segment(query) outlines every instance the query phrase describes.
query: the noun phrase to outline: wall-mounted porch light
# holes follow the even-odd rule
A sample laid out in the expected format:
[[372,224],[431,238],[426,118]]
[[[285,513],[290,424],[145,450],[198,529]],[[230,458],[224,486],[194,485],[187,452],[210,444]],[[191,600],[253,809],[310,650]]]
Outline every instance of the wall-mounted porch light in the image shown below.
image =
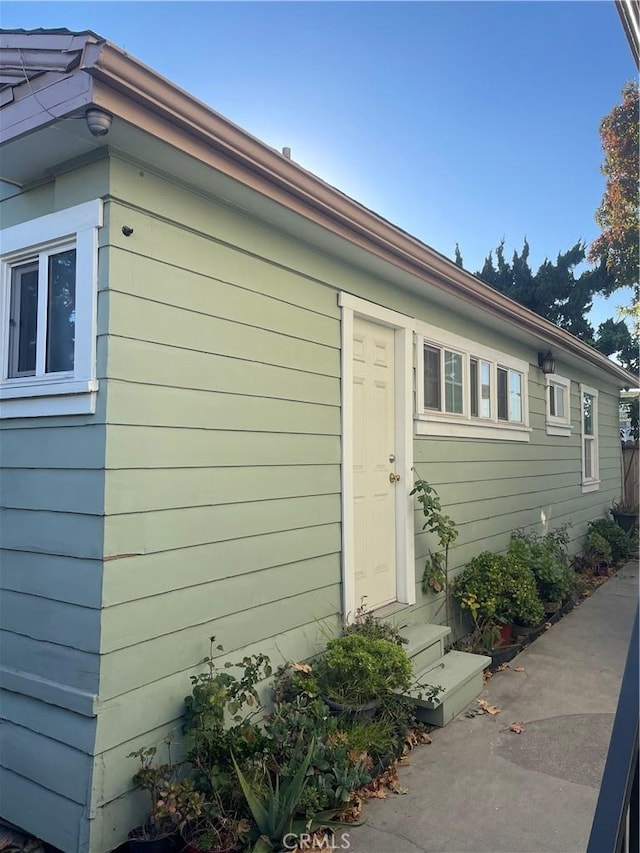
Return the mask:
[[544,374],[553,374],[555,371],[555,361],[550,349],[546,353],[538,352],[538,365]]

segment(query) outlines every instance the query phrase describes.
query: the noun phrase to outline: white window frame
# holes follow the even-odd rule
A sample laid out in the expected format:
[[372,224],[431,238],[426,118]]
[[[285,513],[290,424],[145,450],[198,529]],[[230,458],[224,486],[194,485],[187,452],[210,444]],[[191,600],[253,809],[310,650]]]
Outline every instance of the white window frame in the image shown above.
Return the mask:
[[[581,448],[581,481],[583,493],[598,491],[600,486],[599,469],[599,392],[595,388],[581,384],[580,389]],[[588,436],[585,432],[584,413],[584,395],[590,395],[593,399],[594,410],[592,414],[593,434]],[[587,441],[592,442],[591,469],[591,476],[586,476],[586,467],[587,455],[585,451]]]
[[[545,377],[546,382],[545,387],[545,423],[547,435],[570,437],[572,430],[570,404],[571,380],[556,374],[547,374]],[[564,415],[560,416],[551,413],[551,389],[562,389],[564,404]]]
[[[96,364],[98,254],[98,229],[103,225],[103,205],[99,198],[4,229],[0,233],[0,418],[9,418],[75,414],[91,414],[95,412],[97,389]],[[19,265],[38,260],[42,269],[44,265],[41,261],[49,253],[71,249],[76,251],[75,324],[74,366],[72,371],[51,373],[44,372],[44,359],[41,351],[37,351],[36,375],[9,377],[9,342],[12,270]],[[41,327],[46,315],[46,294],[39,299],[38,320]]]
[[[528,390],[529,366],[527,362],[429,324],[416,322],[415,349],[416,391],[415,399],[416,409],[415,414],[416,434],[423,435],[481,438],[529,442],[530,438]],[[423,354],[425,344],[463,354],[463,411],[459,414],[444,411],[444,386],[442,390],[442,411],[426,409],[424,405],[424,365]],[[499,419],[497,395],[498,389],[498,367],[522,374],[522,420],[518,422]],[[489,362],[491,391],[490,417],[471,416],[470,373],[470,359]]]

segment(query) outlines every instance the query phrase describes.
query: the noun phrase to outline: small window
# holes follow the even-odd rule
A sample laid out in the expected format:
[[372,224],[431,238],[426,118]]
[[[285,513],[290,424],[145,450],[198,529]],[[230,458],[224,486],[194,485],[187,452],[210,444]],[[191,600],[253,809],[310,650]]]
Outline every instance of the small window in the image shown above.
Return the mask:
[[520,423],[523,419],[522,396],[523,390],[522,375],[520,372],[502,367],[497,367],[498,393],[498,419],[511,422]]
[[570,380],[550,373],[546,378],[546,431],[548,435],[571,436],[570,401]]
[[34,260],[11,267],[11,284],[9,330],[8,379],[67,372],[72,373],[74,368],[76,260],[76,248],[40,253]]
[[599,475],[598,422],[598,390],[581,385],[582,417],[582,492],[598,490],[600,484]]
[[2,276],[0,298],[0,416],[4,418],[84,413],[94,412],[97,386],[95,370],[97,287],[97,232],[102,223],[102,202],[95,200],[4,229],[0,234]]
[[491,418],[491,366],[489,362],[473,357],[471,357],[469,362],[470,372],[470,413],[472,418]]

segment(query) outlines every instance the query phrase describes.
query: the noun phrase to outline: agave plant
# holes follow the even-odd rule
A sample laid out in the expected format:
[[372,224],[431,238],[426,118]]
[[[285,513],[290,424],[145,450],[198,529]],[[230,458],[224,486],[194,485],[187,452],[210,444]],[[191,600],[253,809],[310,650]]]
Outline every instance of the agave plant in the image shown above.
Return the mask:
[[244,795],[260,835],[252,849],[252,853],[266,853],[281,849],[285,837],[295,837],[314,828],[344,825],[331,820],[335,817],[337,809],[315,815],[311,820],[301,818],[295,819],[301,799],[307,783],[307,776],[316,741],[312,740],[304,760],[293,777],[281,784],[278,774],[274,784],[268,774],[268,789],[265,795],[256,791],[239,767],[233,754],[232,760]]

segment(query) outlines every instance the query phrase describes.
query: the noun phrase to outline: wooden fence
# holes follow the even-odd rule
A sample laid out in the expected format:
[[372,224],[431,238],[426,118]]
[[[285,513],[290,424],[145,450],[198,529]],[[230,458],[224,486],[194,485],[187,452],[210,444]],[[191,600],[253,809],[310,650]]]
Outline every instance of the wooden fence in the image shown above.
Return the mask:
[[639,476],[638,474],[639,460],[639,449],[637,441],[622,441],[622,466],[623,488],[623,496],[626,503],[638,503]]

